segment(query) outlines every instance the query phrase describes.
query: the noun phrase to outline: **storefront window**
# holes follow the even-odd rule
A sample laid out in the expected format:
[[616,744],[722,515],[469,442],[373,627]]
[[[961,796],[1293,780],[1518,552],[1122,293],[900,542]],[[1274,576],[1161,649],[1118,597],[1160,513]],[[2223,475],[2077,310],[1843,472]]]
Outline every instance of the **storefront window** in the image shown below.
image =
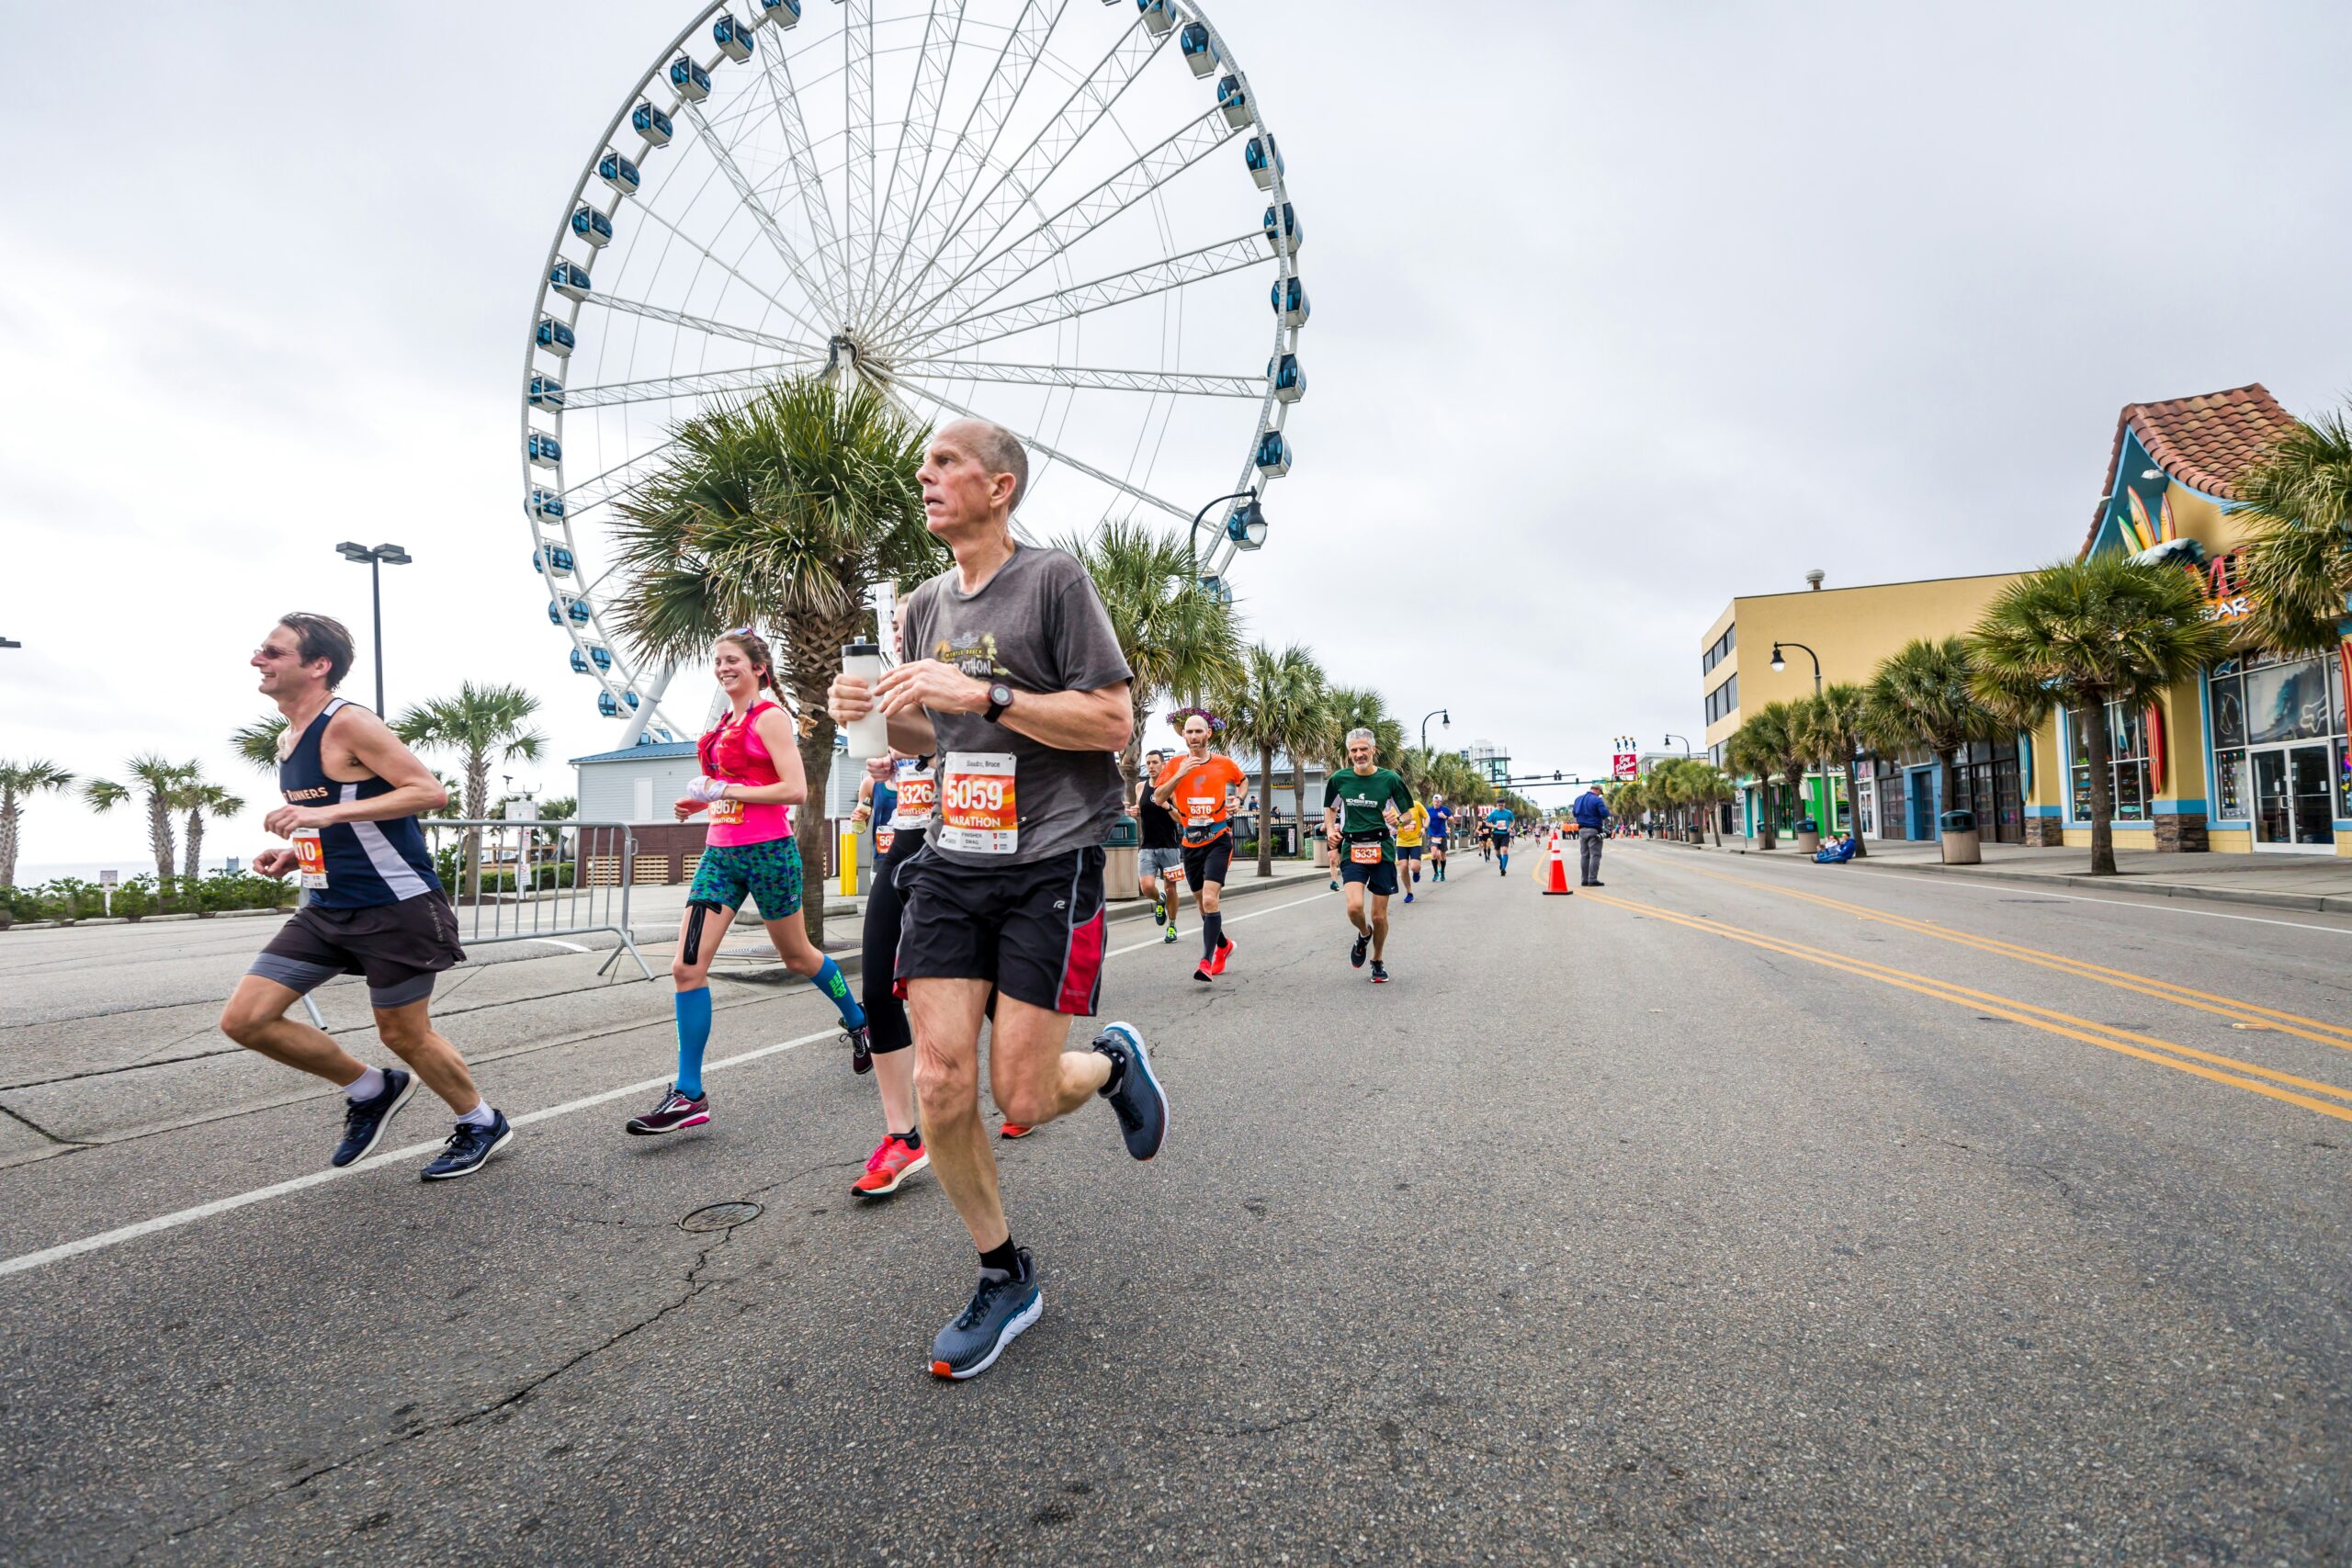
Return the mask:
[[[2109,703],[2106,708],[2111,759],[2111,820],[2118,822],[2149,821],[2154,810],[2146,748],[2144,712],[2135,708],[2127,713],[2120,704]],[[2091,817],[2091,787],[2087,732],[2081,711],[2074,710],[2067,715],[2072,745],[2072,807],[2075,821],[2087,823]]]
[[2211,722],[2213,735],[2216,796],[2213,814],[2216,820],[2243,821],[2249,818],[2245,773],[2246,719],[2244,693],[2245,682],[2239,660],[2230,660],[2215,666],[2209,683]]
[[[2334,657],[2291,657],[2257,649],[2214,666],[2209,679],[2215,820],[2253,825],[2257,844],[2325,844],[2333,829],[2324,817],[2352,817],[2352,775],[2346,775],[2345,702],[2339,664]],[[2335,776],[2333,789],[2316,780],[2328,771]],[[2298,789],[2297,779],[2312,781],[2311,787]]]

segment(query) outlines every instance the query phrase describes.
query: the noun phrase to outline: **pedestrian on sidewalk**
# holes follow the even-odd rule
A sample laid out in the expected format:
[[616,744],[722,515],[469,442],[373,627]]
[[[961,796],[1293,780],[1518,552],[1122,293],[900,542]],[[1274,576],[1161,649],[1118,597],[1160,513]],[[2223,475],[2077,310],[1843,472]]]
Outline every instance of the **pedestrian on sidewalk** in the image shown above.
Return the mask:
[[1598,876],[1605,835],[1611,813],[1600,785],[1596,783],[1583,795],[1576,798],[1571,808],[1577,825],[1580,856],[1582,886],[1589,887],[1604,886]]

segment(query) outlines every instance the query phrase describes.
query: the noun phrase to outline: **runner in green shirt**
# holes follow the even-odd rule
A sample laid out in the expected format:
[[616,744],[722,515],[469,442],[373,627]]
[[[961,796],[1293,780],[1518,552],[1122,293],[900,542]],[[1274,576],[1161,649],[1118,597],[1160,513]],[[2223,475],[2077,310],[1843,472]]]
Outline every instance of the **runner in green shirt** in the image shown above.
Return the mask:
[[[1345,737],[1351,769],[1334,774],[1326,784],[1324,827],[1345,885],[1348,916],[1359,933],[1350,953],[1351,965],[1363,967],[1370,949],[1372,981],[1385,984],[1388,978],[1383,957],[1388,927],[1387,900],[1398,890],[1394,828],[1400,814],[1413,808],[1413,795],[1398,773],[1374,764],[1374,738],[1371,730],[1358,728]],[[1372,897],[1368,919],[1366,893]]]

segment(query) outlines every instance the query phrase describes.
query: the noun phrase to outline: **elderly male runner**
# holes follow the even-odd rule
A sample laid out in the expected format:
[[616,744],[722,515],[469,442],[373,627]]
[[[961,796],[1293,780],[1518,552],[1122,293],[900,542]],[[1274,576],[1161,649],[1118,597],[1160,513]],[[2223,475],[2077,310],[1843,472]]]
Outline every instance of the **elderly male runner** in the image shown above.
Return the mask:
[[[471,1174],[513,1140],[513,1127],[480,1095],[462,1055],[432,1027],[428,1003],[438,973],[464,961],[456,917],[432,866],[417,814],[440,808],[447,795],[436,776],[405,748],[379,716],[333,694],[354,660],[353,640],[342,624],[323,615],[297,613],[283,616],[252,657],[262,694],[273,700],[287,721],[278,779],[287,804],[267,814],[264,827],[294,845],[255,854],[254,871],[276,878],[298,870],[309,898],[262,950],[233,993],[220,1021],[223,1032],[247,1049],[342,1087],[346,1096],[345,1134],[330,1165],[346,1167],[372,1153],[421,1080],[447,1104],[458,1123],[443,1153],[422,1168],[424,1180],[445,1180]],[[321,1030],[285,1016],[300,997],[341,973],[366,976],[379,1039],[412,1069],[365,1066]]]
[[1070,1017],[1095,1013],[1105,946],[1104,843],[1120,818],[1124,789],[1116,756],[1133,734],[1130,675],[1105,610],[1082,566],[1067,552],[1017,544],[1010,522],[1027,482],[1028,460],[1017,438],[991,423],[959,420],[934,434],[919,474],[930,531],[951,549],[956,563],[909,597],[900,619],[907,659],[872,684],[843,675],[829,692],[829,711],[844,724],[880,709],[896,750],[937,756],[938,804],[922,849],[898,874],[905,908],[895,971],[915,1032],[917,1099],[933,1168],[979,1251],[979,1281],[967,1305],[935,1337],[930,1369],[941,1378],[966,1379],[986,1370],[1042,1310],[1039,1266],[1010,1236],[978,1105],[978,1041],[991,987],[997,994],[989,1049],[991,1091],[1006,1119],[1027,1128],[1057,1119],[1098,1094],[1111,1102],[1133,1158],[1151,1159],[1164,1140],[1168,1108],[1139,1033],[1126,1022],[1106,1025],[1083,1051],[1066,1051]]

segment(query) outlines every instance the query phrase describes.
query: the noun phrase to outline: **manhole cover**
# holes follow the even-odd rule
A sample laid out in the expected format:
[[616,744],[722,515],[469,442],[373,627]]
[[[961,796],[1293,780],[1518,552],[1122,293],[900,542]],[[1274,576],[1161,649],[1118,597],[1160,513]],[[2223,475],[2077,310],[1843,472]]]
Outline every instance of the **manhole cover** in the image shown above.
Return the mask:
[[753,1201],[735,1201],[707,1205],[691,1212],[679,1222],[682,1230],[699,1233],[721,1231],[756,1220],[763,1213],[762,1206]]

